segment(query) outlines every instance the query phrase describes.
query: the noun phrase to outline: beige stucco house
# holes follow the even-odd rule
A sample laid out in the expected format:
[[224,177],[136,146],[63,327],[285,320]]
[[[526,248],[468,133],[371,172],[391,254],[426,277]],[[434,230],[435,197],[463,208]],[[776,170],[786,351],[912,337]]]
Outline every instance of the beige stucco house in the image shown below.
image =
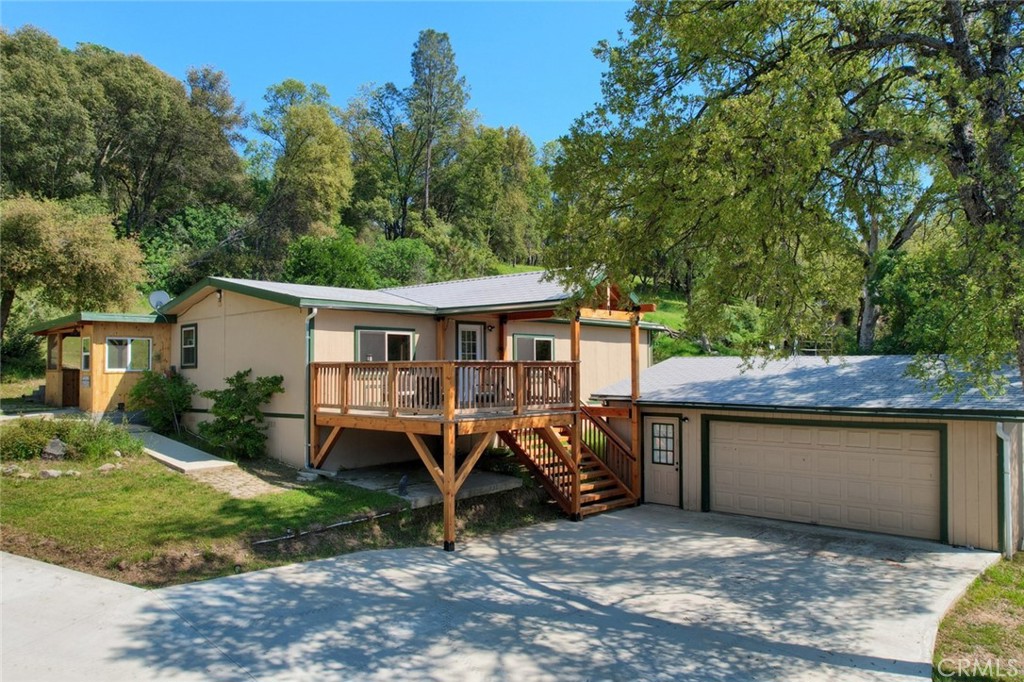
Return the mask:
[[[737,357],[672,358],[642,372],[637,404],[642,432],[642,500],[692,510],[715,511],[924,538],[1011,554],[1024,541],[1024,466],[1024,397],[1017,372],[1007,370],[1008,389],[1003,396],[986,397],[974,389],[958,398],[937,394],[905,374],[913,358],[905,356],[859,356],[842,358],[798,357],[747,366]],[[630,382],[620,382],[595,391],[591,397],[611,405],[628,404]],[[613,425],[624,435],[630,425],[613,419]]]

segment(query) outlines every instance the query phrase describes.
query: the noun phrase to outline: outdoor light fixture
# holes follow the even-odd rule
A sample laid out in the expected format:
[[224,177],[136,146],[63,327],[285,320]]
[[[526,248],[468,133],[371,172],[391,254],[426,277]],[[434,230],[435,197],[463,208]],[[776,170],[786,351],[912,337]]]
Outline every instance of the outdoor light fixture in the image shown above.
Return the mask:
[[488,332],[492,332],[495,330],[495,326],[491,324],[488,324],[486,328]]

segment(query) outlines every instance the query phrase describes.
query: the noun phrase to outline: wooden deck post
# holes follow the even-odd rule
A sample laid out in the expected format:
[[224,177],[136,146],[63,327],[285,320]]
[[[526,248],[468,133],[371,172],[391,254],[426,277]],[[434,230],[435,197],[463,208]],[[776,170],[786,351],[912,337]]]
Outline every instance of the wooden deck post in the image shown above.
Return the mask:
[[443,499],[444,551],[454,551],[456,526],[455,511],[456,479],[455,460],[455,424],[447,421],[443,426],[443,442],[444,446],[443,465]]
[[446,318],[440,316],[436,317],[436,338],[435,342],[436,348],[436,359],[442,361],[446,359]]
[[640,470],[641,455],[640,448],[641,435],[640,417],[637,404],[640,392],[640,361],[639,330],[640,314],[636,313],[631,317],[630,326],[631,370],[631,405],[630,409],[631,429],[631,446],[635,460],[630,483],[634,495],[639,499],[641,491]]
[[573,520],[581,520],[581,488],[580,473],[582,453],[580,439],[580,407],[581,403],[580,388],[580,339],[581,333],[580,314],[577,310],[570,324],[570,333],[572,370],[572,401],[574,412],[571,427],[571,454],[573,463],[572,516]]
[[507,346],[506,341],[508,317],[505,313],[498,316],[498,355],[497,359],[500,361],[507,361]]

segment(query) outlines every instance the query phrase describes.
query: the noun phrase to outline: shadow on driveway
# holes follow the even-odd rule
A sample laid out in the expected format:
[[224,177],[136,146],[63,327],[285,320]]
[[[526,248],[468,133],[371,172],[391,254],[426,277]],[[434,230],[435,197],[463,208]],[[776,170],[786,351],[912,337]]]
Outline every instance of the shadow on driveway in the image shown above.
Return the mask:
[[203,676],[209,679],[340,680],[689,680],[930,679],[932,645],[937,624],[948,605],[998,555],[954,549],[933,543],[721,515],[692,513],[650,505],[573,523],[560,521],[469,543],[452,555],[435,548],[373,551],[155,591],[156,600],[144,606],[137,626],[110,651],[111,660],[150,670],[153,677]]

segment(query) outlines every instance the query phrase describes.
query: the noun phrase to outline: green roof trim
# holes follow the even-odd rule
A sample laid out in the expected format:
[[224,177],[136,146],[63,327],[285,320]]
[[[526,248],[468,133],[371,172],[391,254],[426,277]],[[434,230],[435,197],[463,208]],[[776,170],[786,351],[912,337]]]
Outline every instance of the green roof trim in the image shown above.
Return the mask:
[[144,324],[161,323],[172,323],[176,321],[175,315],[165,315],[157,313],[144,313],[140,314],[126,313],[108,313],[83,311],[33,325],[25,330],[30,333],[37,334],[47,331],[81,323],[103,322]]

